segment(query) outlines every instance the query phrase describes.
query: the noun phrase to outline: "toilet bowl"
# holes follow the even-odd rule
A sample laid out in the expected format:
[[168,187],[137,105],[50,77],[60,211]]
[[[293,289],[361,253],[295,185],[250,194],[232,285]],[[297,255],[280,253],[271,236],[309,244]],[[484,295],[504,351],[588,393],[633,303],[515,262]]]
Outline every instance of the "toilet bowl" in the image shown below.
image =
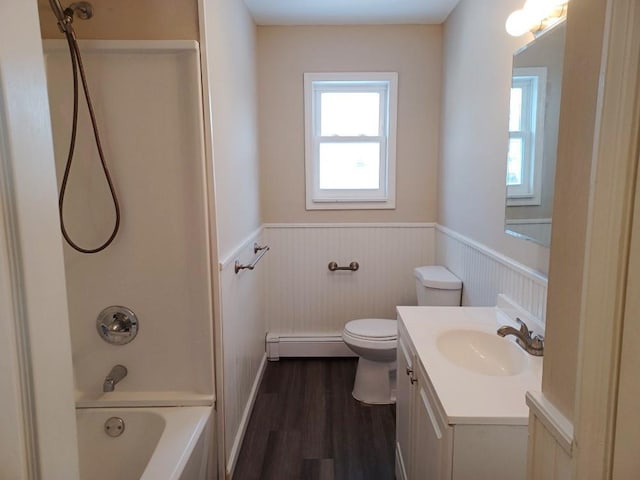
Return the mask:
[[[342,337],[346,345],[359,356],[358,366],[352,396],[361,402],[371,404],[386,404],[395,403],[396,381],[396,370],[397,320],[370,318],[349,321],[345,326]],[[462,281],[443,266],[427,266],[414,269],[418,306],[459,306],[461,302]]]
[[397,320],[379,319],[354,319],[345,325],[342,337],[346,345],[359,356],[357,371],[352,394],[355,399],[368,404],[386,404],[395,403],[395,380],[397,333]]

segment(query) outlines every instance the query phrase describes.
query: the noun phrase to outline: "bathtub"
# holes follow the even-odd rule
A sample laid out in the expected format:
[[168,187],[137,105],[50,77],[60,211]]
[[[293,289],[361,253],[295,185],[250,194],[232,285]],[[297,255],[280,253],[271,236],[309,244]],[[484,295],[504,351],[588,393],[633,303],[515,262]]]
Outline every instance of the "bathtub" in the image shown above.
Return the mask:
[[[77,409],[77,422],[81,480],[202,480],[206,478],[206,465],[209,443],[207,437],[207,427],[211,412],[211,407],[161,407],[159,408],[87,408]],[[124,431],[119,437],[110,437],[105,431],[105,422],[112,417],[120,417],[124,422]]]

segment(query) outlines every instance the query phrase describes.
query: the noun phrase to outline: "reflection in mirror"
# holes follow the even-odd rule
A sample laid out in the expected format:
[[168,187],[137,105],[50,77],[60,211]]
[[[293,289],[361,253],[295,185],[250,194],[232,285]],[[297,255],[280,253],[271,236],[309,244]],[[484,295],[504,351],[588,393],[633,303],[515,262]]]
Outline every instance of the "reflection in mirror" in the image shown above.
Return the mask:
[[550,239],[555,173],[565,36],[565,24],[561,23],[539,36],[520,50],[514,55],[510,106],[508,151],[507,158],[505,231],[516,236],[534,241],[546,246],[550,246]]

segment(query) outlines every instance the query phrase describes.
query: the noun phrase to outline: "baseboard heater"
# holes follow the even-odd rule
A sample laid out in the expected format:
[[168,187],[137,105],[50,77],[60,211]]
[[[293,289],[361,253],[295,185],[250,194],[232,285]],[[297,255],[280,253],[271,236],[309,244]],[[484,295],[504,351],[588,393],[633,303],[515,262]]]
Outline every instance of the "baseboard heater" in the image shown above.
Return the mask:
[[354,357],[357,355],[349,349],[342,339],[341,334],[303,335],[291,335],[267,333],[266,338],[266,349],[268,361],[276,361],[283,357]]

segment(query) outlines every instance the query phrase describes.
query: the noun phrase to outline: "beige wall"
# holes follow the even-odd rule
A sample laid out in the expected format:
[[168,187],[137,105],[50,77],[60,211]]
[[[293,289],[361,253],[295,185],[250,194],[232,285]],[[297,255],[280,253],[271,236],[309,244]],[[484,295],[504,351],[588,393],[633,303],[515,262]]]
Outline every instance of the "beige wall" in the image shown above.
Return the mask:
[[569,418],[573,418],[577,362],[578,337],[587,216],[590,182],[592,147],[595,122],[601,51],[606,2],[595,0],[584,0],[570,4],[567,25],[567,32],[556,180],[556,195],[553,214],[552,246],[550,264],[545,357],[542,389],[546,397],[551,401]]
[[505,184],[509,92],[511,81],[512,55],[528,38],[511,38],[504,29],[505,21],[510,12],[522,7],[522,0],[494,0],[489,9],[482,1],[462,0],[445,23],[444,42],[443,94],[439,208],[438,221],[442,224],[542,273],[547,272],[549,249],[504,234],[505,202]]
[[212,124],[219,258],[225,258],[249,235],[261,225],[260,215],[257,112],[256,59],[256,28],[243,2],[235,0],[206,2],[204,20],[206,27],[204,46],[206,50]]
[[203,68],[208,100],[206,107],[209,111],[212,125],[208,136],[212,136],[218,257],[222,266],[217,270],[216,313],[216,394],[218,409],[219,478],[231,478],[252,403],[252,388],[259,378],[264,359],[265,318],[261,306],[264,281],[264,263],[258,265],[255,271],[244,271],[236,275],[233,262],[237,258],[243,263],[250,263],[253,258],[253,241],[262,243],[258,230],[261,224],[260,215],[256,67],[256,28],[243,2],[238,0],[202,0],[201,5]]
[[[197,0],[91,0],[94,10],[94,17],[86,21],[75,18],[74,25],[78,38],[109,39],[198,39],[198,25]],[[56,20],[49,5],[49,0],[38,0],[38,6],[41,22],[41,32],[43,38],[63,38],[57,27]],[[65,7],[72,3],[70,0],[62,0],[61,4]]]
[[[258,60],[262,214],[265,222],[427,222],[437,220],[437,167],[441,86],[441,26],[402,26],[350,26],[258,27]],[[333,72],[334,71],[395,71],[399,73],[397,148],[397,201],[395,210],[305,211],[303,72]]]

